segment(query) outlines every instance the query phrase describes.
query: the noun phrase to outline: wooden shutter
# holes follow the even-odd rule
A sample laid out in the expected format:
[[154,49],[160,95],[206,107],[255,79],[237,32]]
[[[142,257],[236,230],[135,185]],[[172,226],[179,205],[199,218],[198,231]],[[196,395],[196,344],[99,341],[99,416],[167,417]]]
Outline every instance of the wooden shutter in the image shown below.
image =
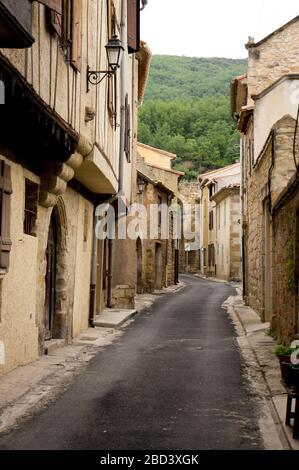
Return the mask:
[[60,14],[62,13],[62,1],[60,0],[35,0],[39,3],[41,3],[57,13]]
[[58,5],[57,10],[53,9],[52,8],[51,15],[51,22],[52,26],[60,38],[62,38],[63,34],[63,9],[65,5],[65,1],[63,0],[57,0]]
[[128,25],[127,24],[128,31],[128,52],[133,53],[138,52],[140,48],[140,0],[127,0],[127,15],[128,21],[127,19]]
[[[107,0],[107,35],[108,39],[111,39],[115,31],[114,32],[115,25],[114,20],[115,22],[115,12],[114,5],[112,0]],[[113,88],[114,82],[113,78],[112,76],[108,78],[107,104],[111,120],[113,118],[115,111],[114,98],[114,94],[115,92]]]
[[8,270],[9,266],[9,257],[12,243],[10,237],[10,206],[12,190],[11,173],[11,168],[4,160],[0,160],[0,268],[3,269]]
[[108,39],[111,39],[113,35],[114,31],[113,30],[113,5],[112,0],[107,0],[107,31]]
[[77,70],[81,70],[82,54],[82,0],[72,0],[72,36],[71,59],[71,63]]
[[131,161],[130,143],[131,131],[131,117],[130,106],[128,102],[128,95],[126,95],[125,102],[125,129],[124,148],[128,163],[129,162]]

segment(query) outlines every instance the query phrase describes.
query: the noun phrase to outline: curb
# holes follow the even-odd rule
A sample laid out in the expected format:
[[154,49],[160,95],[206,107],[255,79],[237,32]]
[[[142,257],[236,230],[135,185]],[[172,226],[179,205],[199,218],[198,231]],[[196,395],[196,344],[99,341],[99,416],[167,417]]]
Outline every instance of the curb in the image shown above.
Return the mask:
[[259,371],[263,379],[265,385],[269,395],[265,397],[270,412],[272,416],[273,422],[277,430],[278,434],[283,450],[293,450],[293,447],[285,429],[275,405],[270,385],[266,377],[261,363],[260,362],[256,351],[248,340],[248,334],[244,323],[241,317],[235,304],[235,302],[231,302],[227,307],[232,309],[233,313],[239,324],[239,325],[243,332],[246,343],[248,347],[251,351],[253,355],[255,361],[259,369]]

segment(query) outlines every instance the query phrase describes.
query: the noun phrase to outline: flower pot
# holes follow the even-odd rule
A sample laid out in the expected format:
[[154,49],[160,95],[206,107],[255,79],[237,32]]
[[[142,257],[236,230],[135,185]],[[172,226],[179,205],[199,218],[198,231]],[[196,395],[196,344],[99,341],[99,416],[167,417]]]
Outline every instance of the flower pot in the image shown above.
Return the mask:
[[285,364],[291,364],[291,355],[285,355],[281,356],[277,356],[280,362],[281,373],[282,375],[283,376],[285,372]]
[[284,383],[287,387],[292,388],[299,389],[299,371],[298,367],[294,367],[291,363],[281,363],[282,379]]

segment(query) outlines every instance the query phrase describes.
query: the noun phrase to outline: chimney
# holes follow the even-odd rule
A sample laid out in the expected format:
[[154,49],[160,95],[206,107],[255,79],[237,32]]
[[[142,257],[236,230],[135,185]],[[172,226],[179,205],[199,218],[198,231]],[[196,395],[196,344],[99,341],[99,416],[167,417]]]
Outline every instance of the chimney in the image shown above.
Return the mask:
[[255,45],[255,41],[254,37],[250,36],[249,36],[247,44],[245,45],[246,49],[250,49],[249,48],[254,46]]

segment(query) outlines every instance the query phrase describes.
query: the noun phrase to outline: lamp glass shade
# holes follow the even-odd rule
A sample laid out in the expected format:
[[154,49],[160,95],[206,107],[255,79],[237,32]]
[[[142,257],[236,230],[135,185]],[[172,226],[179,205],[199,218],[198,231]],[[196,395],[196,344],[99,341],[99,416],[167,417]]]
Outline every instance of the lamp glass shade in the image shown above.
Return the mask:
[[109,40],[107,45],[105,46],[106,48],[107,56],[109,65],[112,70],[115,70],[120,66],[123,54],[124,49],[122,46],[121,41],[116,37],[118,36],[113,36],[113,38]]
[[139,185],[139,193],[143,193],[145,188],[145,181],[143,180],[139,180],[138,187]]

